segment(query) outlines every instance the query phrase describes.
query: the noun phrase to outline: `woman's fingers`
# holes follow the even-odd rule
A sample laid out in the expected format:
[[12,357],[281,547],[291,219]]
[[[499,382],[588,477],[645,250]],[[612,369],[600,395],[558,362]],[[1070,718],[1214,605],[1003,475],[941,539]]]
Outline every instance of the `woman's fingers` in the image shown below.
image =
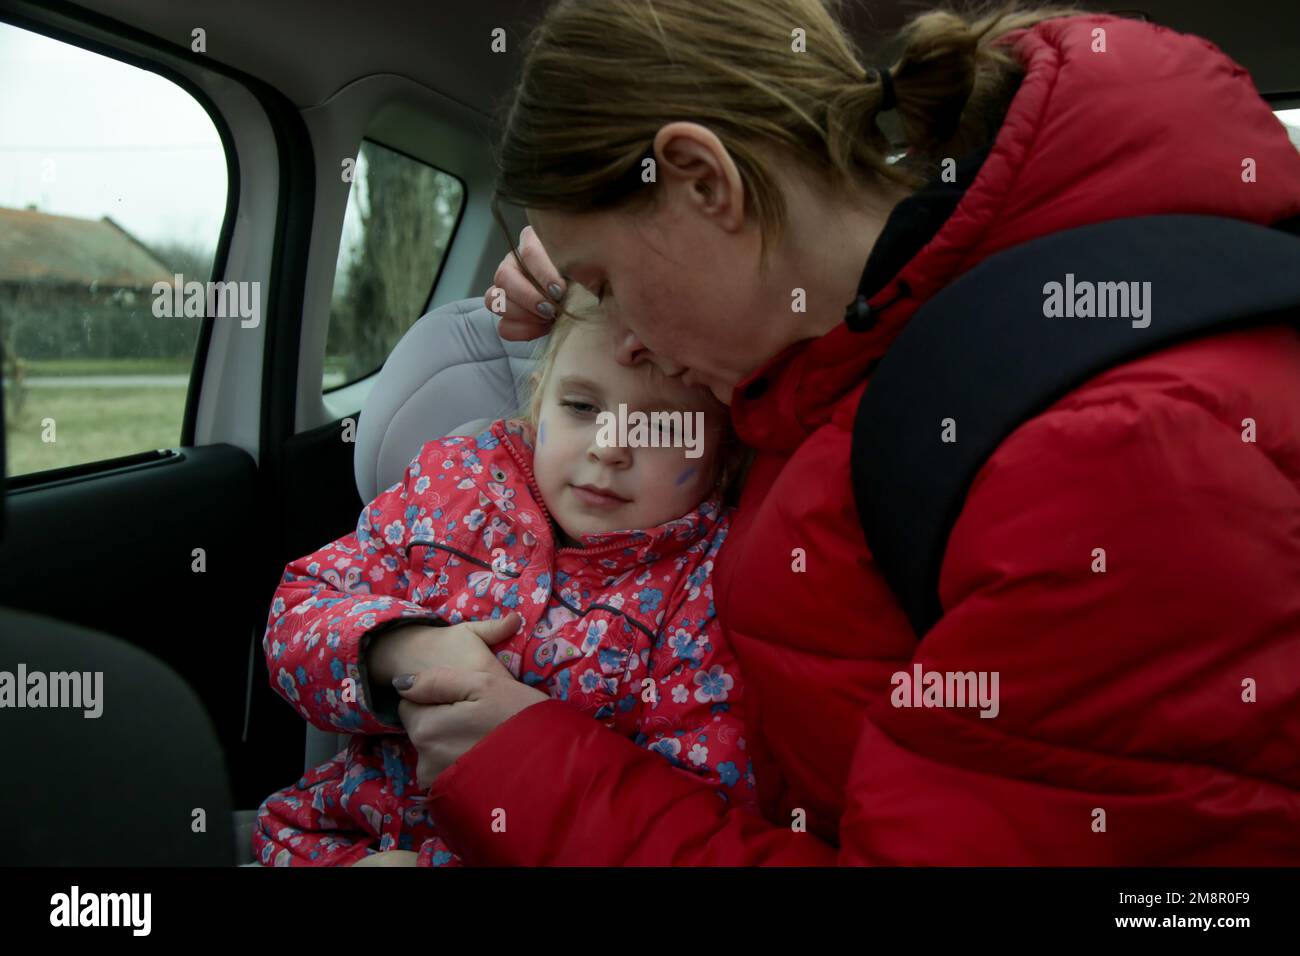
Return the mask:
[[554,267],[532,228],[528,225],[520,234],[519,257],[547,291],[547,296],[540,295],[522,271],[512,252],[508,253],[499,265],[494,277],[494,285],[486,291],[484,301],[486,306],[500,317],[499,331],[502,338],[510,340],[528,340],[546,334],[555,315],[556,303],[563,297],[565,283]]
[[[519,246],[520,257],[527,268],[538,280],[546,291],[550,300],[557,303],[563,296],[566,284],[554,266],[532,227],[527,225],[521,232]],[[518,265],[511,254],[508,259],[515,271],[528,286],[533,298],[537,297],[536,291],[518,269]]]
[[[417,754],[417,785],[425,789],[473,743],[465,734],[466,714],[458,708],[425,704],[402,699],[398,705],[400,719]],[[448,683],[436,686],[432,684],[425,687],[430,696],[439,698],[434,704],[455,703],[472,698],[458,696],[458,690]]]
[[412,687],[400,692],[403,698],[398,704],[399,716],[418,755],[417,780],[421,787],[429,786],[433,779],[499,725],[530,706],[548,700],[548,695],[508,676],[495,677],[476,672],[436,668],[420,674]]
[[[473,699],[482,688],[488,676],[479,671],[445,667],[433,667],[414,675],[414,682],[407,688],[397,687],[396,680],[394,684],[403,701],[417,704],[448,704]],[[403,704],[399,701],[399,715]]]

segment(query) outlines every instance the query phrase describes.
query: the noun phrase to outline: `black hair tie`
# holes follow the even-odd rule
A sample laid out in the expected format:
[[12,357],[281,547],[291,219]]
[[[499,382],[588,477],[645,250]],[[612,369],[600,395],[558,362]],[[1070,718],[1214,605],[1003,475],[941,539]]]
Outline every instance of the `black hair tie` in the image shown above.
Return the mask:
[[892,110],[897,104],[896,93],[893,78],[888,67],[874,67],[874,71],[882,89],[882,99],[878,111],[885,112]]

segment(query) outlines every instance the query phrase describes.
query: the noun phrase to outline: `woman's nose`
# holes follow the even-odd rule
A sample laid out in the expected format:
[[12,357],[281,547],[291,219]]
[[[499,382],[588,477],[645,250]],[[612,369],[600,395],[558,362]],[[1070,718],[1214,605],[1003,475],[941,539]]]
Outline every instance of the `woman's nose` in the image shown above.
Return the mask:
[[630,367],[639,364],[647,359],[649,351],[631,331],[625,331],[616,341],[616,359],[619,363]]
[[616,359],[619,363],[629,367],[648,362],[656,366],[667,376],[672,377],[681,373],[685,367],[651,351],[631,331],[627,331],[616,341]]

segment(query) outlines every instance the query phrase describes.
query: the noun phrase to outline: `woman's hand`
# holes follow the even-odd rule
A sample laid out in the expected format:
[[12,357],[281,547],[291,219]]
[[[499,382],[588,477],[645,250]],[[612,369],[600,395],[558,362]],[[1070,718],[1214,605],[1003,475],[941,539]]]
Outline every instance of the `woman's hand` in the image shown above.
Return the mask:
[[565,283],[551,262],[531,226],[527,226],[520,232],[519,253],[524,263],[548,292],[550,299],[542,297],[521,270],[512,253],[508,253],[499,265],[494,277],[494,285],[485,292],[484,302],[489,310],[500,316],[499,333],[502,339],[523,341],[537,338],[548,333],[556,313],[554,303],[563,298]]
[[530,705],[549,699],[548,695],[516,680],[502,668],[499,674],[442,667],[420,673],[411,687],[398,690],[402,698],[398,705],[399,715],[411,741],[418,753],[417,785],[422,788],[430,786],[438,775],[499,725]]

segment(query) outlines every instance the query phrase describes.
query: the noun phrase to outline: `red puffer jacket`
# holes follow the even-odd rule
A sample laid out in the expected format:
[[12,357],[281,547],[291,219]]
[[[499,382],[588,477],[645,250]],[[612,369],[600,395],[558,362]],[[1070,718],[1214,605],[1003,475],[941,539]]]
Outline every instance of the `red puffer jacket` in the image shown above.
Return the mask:
[[[1028,71],[982,169],[942,228],[871,300],[883,308],[878,326],[862,334],[841,327],[778,355],[738,390],[732,413],[742,438],[760,450],[718,571],[718,610],[748,683],[748,739],[763,815],[724,808],[709,791],[559,703],[543,702],[505,722],[442,775],[431,790],[431,808],[449,843],[471,864],[1251,864],[1300,862],[1300,335],[1276,325],[1189,342],[1101,374],[1013,433],[981,468],[951,537],[940,577],[943,620],[919,643],[865,548],[851,494],[850,425],[871,364],[925,299],[993,252],[1048,233],[1111,218],[1163,213],[1210,213],[1268,225],[1300,213],[1300,157],[1244,71],[1204,40],[1121,18],[1085,17],[1046,22],[1013,38]],[[987,720],[974,708],[893,707],[894,673],[997,671],[998,714]],[[490,831],[491,808],[511,805],[510,839]],[[1095,548],[1106,549],[1106,573],[1093,572]],[[1105,29],[1106,52],[1092,52],[1095,28]],[[1255,420],[1256,442],[1242,441],[1246,418]],[[1254,159],[1255,181],[1242,182],[1245,159]]]

